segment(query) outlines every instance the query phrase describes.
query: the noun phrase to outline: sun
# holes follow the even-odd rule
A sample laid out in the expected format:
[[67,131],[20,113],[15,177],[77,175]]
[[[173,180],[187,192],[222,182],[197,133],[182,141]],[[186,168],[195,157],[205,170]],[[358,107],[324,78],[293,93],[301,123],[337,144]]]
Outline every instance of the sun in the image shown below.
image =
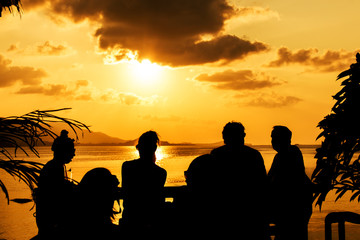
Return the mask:
[[156,83],[160,77],[162,69],[163,68],[159,65],[155,63],[152,63],[149,59],[145,59],[140,62],[137,60],[132,60],[131,62],[131,66],[133,77],[142,84],[151,85]]

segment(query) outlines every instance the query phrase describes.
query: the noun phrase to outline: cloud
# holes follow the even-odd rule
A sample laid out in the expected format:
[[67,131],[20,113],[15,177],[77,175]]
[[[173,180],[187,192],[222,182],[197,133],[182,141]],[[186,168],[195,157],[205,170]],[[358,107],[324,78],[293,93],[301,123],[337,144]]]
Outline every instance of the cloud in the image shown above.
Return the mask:
[[36,85],[40,83],[41,83],[41,79],[47,76],[47,74],[44,70],[31,67],[27,66],[13,66],[11,60],[5,58],[4,56],[0,55],[0,77],[1,75],[0,87],[8,87],[14,85],[18,82],[20,82],[24,85]]
[[23,87],[18,91],[15,93],[20,94],[41,94],[49,96],[66,96],[71,94],[73,92],[71,92],[67,90],[67,86],[62,84],[45,84],[47,85],[43,85],[33,86]]
[[201,74],[196,77],[195,76],[195,80],[202,82],[208,82],[214,87],[218,89],[231,90],[238,90],[236,91],[245,90],[251,90],[260,89],[264,88],[271,87],[282,84],[282,83],[276,80],[276,78],[268,76],[264,73],[255,73],[250,70],[239,70],[241,71],[225,70],[227,71],[216,73],[211,75],[207,74]]
[[248,102],[247,105],[252,106],[270,108],[276,108],[288,106],[293,105],[301,101],[301,99],[297,97],[293,96],[262,96]]
[[17,94],[33,94],[63,98],[80,101],[95,101],[97,102],[121,104],[130,106],[133,105],[153,105],[165,100],[161,96],[155,95],[148,97],[142,97],[132,93],[128,93],[119,91],[114,89],[100,90],[94,87],[86,80],[76,80],[78,81],[73,81],[66,84],[51,84],[53,83],[44,84],[42,83],[37,85],[21,87],[18,91],[14,92]]
[[296,104],[302,101],[302,99],[295,96],[284,96],[273,92],[271,93],[259,93],[259,94],[255,96],[254,94],[250,95],[246,94],[239,94],[234,96],[235,98],[242,99],[243,101],[237,104],[242,107],[243,105],[248,106],[256,107],[273,108],[277,108],[291,106]]
[[154,95],[150,97],[141,97],[136,95],[136,94],[131,93],[127,93],[119,92],[117,98],[117,102],[128,105],[152,105],[157,103],[160,96]]
[[148,115],[139,115],[138,117],[144,120],[158,122],[176,122],[184,120],[184,117],[177,116],[175,115],[163,116],[159,116],[151,114],[146,114]]
[[6,50],[9,52],[13,51],[17,51],[19,49],[17,44],[14,44],[10,45],[10,47]]
[[85,87],[89,85],[89,82],[86,80],[77,80],[76,82],[76,86],[77,88],[81,87]]
[[269,8],[265,8],[256,6],[252,6],[250,7],[240,7],[237,11],[237,15],[244,16],[262,16],[279,18],[279,16],[278,12],[274,11]]
[[54,44],[49,41],[44,42],[46,43],[37,46],[37,52],[42,55],[54,55],[56,56],[63,55],[67,50],[69,48],[64,45],[60,45],[62,44],[56,45]]
[[269,8],[265,8],[256,6],[247,6],[245,7],[239,7],[236,11],[236,17],[232,18],[228,24],[232,26],[233,27],[240,24],[256,22],[263,21],[267,21],[271,19],[280,20],[280,16],[279,13]]
[[269,63],[267,67],[279,67],[292,64],[298,64],[312,67],[316,70],[322,72],[340,71],[348,68],[350,64],[354,61],[356,52],[359,51],[350,52],[343,50],[336,51],[330,50],[326,51],[323,55],[319,55],[319,49],[301,49],[295,52],[285,47],[283,47],[278,50],[278,54],[277,59]]
[[97,95],[97,99],[108,103],[117,103],[127,105],[151,105],[159,103],[162,99],[159,95],[155,95],[148,97],[142,97],[137,95],[133,93],[129,93],[123,92],[113,89],[108,89],[104,92],[99,92]]
[[48,83],[46,84],[42,83],[32,86],[21,87],[16,93],[19,94],[37,94],[49,96],[66,97],[72,97],[78,100],[91,100],[91,88],[85,88],[89,86],[89,82],[86,80],[79,80],[64,84],[56,84]]
[[17,44],[13,44],[6,50],[9,52],[26,55],[32,55],[53,56],[61,56],[70,54],[74,51],[66,44],[56,44],[50,41],[46,41],[43,43],[38,43],[37,45],[33,46],[29,46],[24,48],[20,48]]
[[[223,34],[225,22],[238,14],[237,10],[225,0],[174,0],[170,1],[162,0],[139,0],[135,1],[121,0],[110,0],[104,1],[90,0],[67,1],[63,0],[43,1],[48,3],[52,12],[71,19],[75,22],[90,20],[100,26],[95,32],[100,50],[106,55],[117,53],[112,59],[120,60],[126,58],[129,52],[135,54],[140,60],[147,59],[164,65],[179,66],[213,63],[219,61],[231,61],[242,59],[248,55],[268,50],[268,46],[262,42],[245,40],[235,36]],[[206,41],[204,36],[210,36]],[[31,0],[26,3],[31,5]]]

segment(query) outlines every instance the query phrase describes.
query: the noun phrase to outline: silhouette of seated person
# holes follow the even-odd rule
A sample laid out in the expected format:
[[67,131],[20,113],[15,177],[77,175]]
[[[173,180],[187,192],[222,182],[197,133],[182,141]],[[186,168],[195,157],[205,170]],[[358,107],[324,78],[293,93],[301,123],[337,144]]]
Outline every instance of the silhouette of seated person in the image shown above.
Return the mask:
[[212,150],[211,154],[214,155],[217,163],[215,176],[216,180],[216,190],[217,220],[221,234],[230,238],[239,238],[239,236],[247,236],[253,239],[264,239],[266,234],[265,231],[266,227],[265,220],[265,192],[267,185],[267,178],[266,171],[263,159],[259,151],[245,145],[245,128],[240,122],[228,122],[223,129],[222,134],[225,145]]
[[66,164],[70,163],[75,155],[74,140],[68,137],[68,133],[66,130],[62,130],[60,136],[54,140],[51,148],[53,152],[53,159],[45,164],[40,173],[36,198],[36,220],[39,231],[37,236],[41,239],[60,239],[60,233],[62,233],[67,224],[67,219],[70,212],[70,205],[75,185],[71,182],[69,180],[67,176]]
[[124,192],[123,207],[123,213],[121,223],[131,236],[130,237],[140,238],[141,234],[145,236],[155,234],[154,232],[162,220],[165,199],[163,195],[163,190],[167,175],[167,171],[157,165],[156,164],[156,157],[155,153],[159,143],[159,138],[157,133],[153,131],[149,131],[142,134],[139,139],[136,147],[139,153],[140,157],[139,159],[124,162],[122,166],[122,188]]
[[213,229],[217,228],[216,223],[213,218],[214,214],[216,211],[216,205],[213,200],[217,197],[213,194],[216,190],[214,188],[216,179],[215,174],[216,161],[213,155],[205,154],[194,159],[189,166],[188,170],[185,173],[187,188],[187,196],[183,201],[181,207],[181,216],[184,223],[185,223],[187,236],[192,236],[193,239],[203,239],[213,237]]
[[72,223],[72,227],[68,229],[67,238],[76,239],[118,239],[120,234],[119,227],[112,223],[115,214],[113,206],[117,197],[119,181],[116,176],[111,174],[109,170],[105,168],[94,168],[86,173],[78,185],[76,198],[74,203]]
[[271,135],[271,141],[273,148],[277,153],[274,158],[273,162],[268,174],[270,182],[270,188],[269,192],[270,202],[271,217],[275,223],[277,228],[277,232],[276,239],[285,240],[303,240],[307,239],[307,225],[312,212],[312,199],[311,182],[305,172],[305,168],[302,154],[299,148],[291,143],[292,132],[286,126],[274,126]]

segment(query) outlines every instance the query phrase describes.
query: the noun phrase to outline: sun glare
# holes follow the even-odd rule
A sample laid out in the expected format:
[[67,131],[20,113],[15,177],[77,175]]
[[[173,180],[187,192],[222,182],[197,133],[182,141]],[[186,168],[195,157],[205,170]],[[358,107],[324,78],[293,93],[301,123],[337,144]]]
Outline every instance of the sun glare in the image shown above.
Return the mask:
[[161,166],[161,163],[163,159],[167,157],[167,155],[163,150],[161,147],[158,147],[155,154],[156,154],[156,163]]
[[144,84],[153,84],[157,81],[161,74],[162,67],[155,63],[152,63],[149,59],[145,59],[140,62],[136,60],[131,61],[133,74],[135,78],[139,81]]

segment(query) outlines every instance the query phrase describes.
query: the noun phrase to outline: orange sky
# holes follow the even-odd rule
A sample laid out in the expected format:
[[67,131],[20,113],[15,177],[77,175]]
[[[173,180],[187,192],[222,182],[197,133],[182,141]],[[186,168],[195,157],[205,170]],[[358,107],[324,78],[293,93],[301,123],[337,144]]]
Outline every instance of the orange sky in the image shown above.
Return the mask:
[[318,122],[329,113],[334,102],[331,97],[340,89],[340,82],[335,81],[337,75],[355,61],[355,54],[359,49],[360,32],[355,30],[360,2],[356,0],[252,1],[194,0],[179,1],[141,0],[137,1],[111,0],[102,1],[88,0],[70,1],[22,0],[24,12],[22,17],[5,12],[0,19],[0,80],[1,116],[18,115],[37,109],[73,108],[63,116],[74,118],[92,126],[92,130],[125,139],[134,139],[143,132],[151,129],[156,131],[166,140],[173,142],[213,142],[221,140],[221,131],[225,123],[232,120],[243,122],[247,133],[246,142],[256,144],[270,144],[271,127],[278,124],[287,125],[293,132],[293,143],[313,143],[320,132],[316,127]]

